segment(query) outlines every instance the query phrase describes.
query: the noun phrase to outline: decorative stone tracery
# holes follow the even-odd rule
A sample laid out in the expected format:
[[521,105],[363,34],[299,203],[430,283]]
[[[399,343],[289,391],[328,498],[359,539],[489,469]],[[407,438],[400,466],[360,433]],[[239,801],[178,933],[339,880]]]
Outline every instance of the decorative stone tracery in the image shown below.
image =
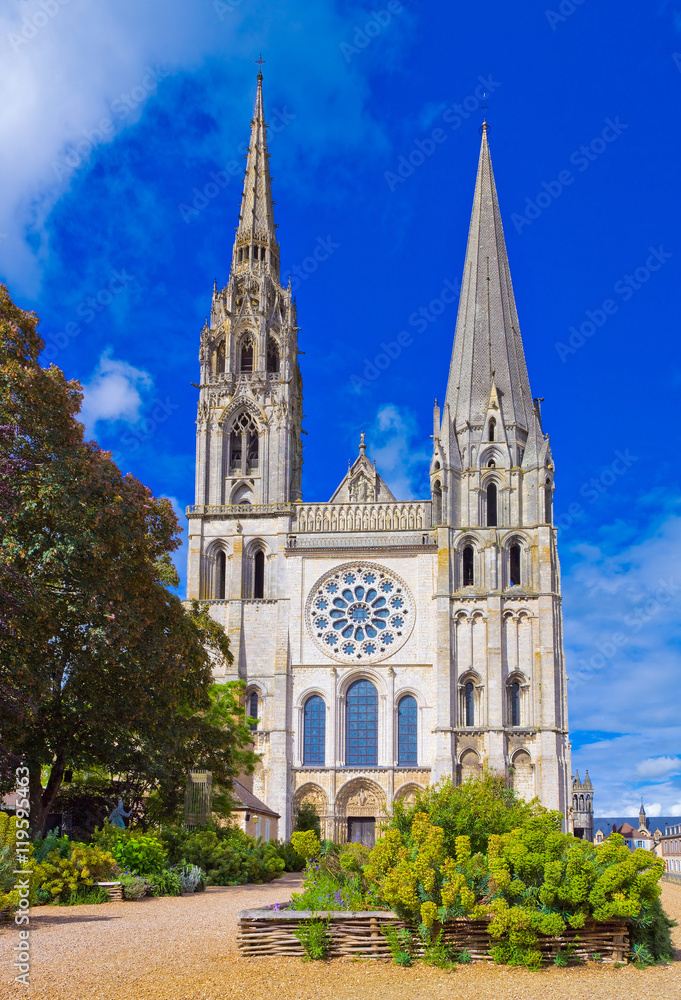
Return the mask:
[[320,650],[339,662],[377,662],[392,654],[406,642],[413,628],[415,617],[415,602],[405,582],[392,571],[373,562],[348,563],[325,574],[311,590],[306,607],[306,622],[309,633]]

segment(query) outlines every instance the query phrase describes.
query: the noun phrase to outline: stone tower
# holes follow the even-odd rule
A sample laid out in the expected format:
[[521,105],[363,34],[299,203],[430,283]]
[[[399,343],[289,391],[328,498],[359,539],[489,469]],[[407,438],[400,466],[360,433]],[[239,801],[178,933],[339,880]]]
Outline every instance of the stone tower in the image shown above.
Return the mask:
[[210,321],[201,332],[201,385],[198,412],[196,503],[211,505],[280,503],[300,499],[302,459],[301,435],[302,407],[302,383],[297,361],[297,329],[295,304],[290,289],[281,287],[279,251],[274,220],[261,77],[259,73],[239,218],[233,249],[229,281],[221,291],[214,285]]
[[488,142],[486,123],[482,125],[482,140],[449,377],[443,409],[435,405],[433,454],[430,471],[433,521],[438,526],[439,572],[437,593],[440,647],[436,774],[449,773],[454,739],[459,760],[484,761],[501,774],[510,768],[515,786],[526,794],[532,791],[565,813],[570,800],[570,769],[559,566],[552,508],[554,469],[548,437],[542,430],[540,400],[532,398],[517,315]]
[[593,787],[587,769],[583,783],[577,772],[572,784],[572,820],[574,836],[593,842],[594,826]]

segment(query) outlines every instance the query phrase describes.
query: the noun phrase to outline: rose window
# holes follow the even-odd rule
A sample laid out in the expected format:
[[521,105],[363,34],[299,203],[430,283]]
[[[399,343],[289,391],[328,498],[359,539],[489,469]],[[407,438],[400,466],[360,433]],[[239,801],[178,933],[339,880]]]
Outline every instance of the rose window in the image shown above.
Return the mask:
[[309,596],[306,612],[307,626],[317,646],[336,660],[369,662],[381,660],[398,649],[410,636],[415,616],[415,608],[412,596],[403,580],[390,570],[371,563],[356,563],[332,570],[319,580]]

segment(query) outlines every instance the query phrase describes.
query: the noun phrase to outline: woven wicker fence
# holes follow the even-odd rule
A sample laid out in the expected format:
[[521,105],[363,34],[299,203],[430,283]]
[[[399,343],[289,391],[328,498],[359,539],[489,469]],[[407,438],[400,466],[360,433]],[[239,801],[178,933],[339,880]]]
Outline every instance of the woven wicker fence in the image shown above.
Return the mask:
[[[329,919],[330,957],[388,958],[390,954],[388,942],[381,929],[387,925],[400,929],[406,925],[390,910],[381,910],[351,913],[346,911],[315,913],[311,911],[269,910],[243,910],[238,917],[237,940],[239,951],[245,956],[289,955],[301,957],[305,953],[294,932],[301,922],[313,918]],[[602,962],[626,962],[629,949],[629,931],[626,924],[616,921],[605,923],[590,921],[581,930],[568,929],[562,937],[540,936],[538,946],[547,962],[551,962],[557,953],[570,947],[574,958],[587,960],[598,953]],[[446,923],[443,938],[458,951],[468,950],[472,961],[491,961],[490,949],[496,942],[489,937],[488,921],[460,919]]]

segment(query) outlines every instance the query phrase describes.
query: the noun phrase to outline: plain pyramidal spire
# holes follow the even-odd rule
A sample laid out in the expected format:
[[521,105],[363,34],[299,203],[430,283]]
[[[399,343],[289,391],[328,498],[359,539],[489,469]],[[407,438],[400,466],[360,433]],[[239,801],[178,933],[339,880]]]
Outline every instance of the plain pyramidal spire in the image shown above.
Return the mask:
[[483,422],[489,405],[492,386],[496,386],[505,422],[529,430],[533,405],[510,274],[509,266],[488,141],[489,126],[485,120],[481,128],[482,139],[447,392],[447,398],[456,430]]

